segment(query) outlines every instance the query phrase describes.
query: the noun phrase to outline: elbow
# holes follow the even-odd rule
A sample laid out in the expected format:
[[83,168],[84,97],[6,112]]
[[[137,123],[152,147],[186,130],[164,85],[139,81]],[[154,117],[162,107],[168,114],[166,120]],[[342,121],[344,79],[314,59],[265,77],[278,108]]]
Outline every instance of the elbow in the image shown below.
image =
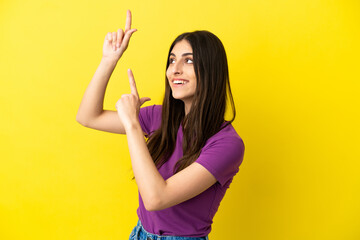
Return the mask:
[[82,125],[85,126],[87,125],[87,122],[85,121],[86,117],[84,117],[84,115],[80,113],[80,109],[77,113],[76,117],[76,121]]
[[83,126],[87,127],[88,125],[84,120],[79,117],[79,115],[76,116],[76,121]]
[[82,125],[84,125],[83,122],[79,116],[77,114],[76,119],[76,121]]
[[144,202],[145,209],[148,211],[158,211],[163,209],[161,202],[158,198],[152,198],[150,199],[142,202]]

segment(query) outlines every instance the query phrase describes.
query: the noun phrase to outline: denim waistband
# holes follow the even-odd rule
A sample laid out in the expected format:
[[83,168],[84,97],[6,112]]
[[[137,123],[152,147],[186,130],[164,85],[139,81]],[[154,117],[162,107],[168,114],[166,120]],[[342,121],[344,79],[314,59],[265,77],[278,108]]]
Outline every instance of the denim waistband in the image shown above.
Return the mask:
[[190,237],[170,236],[164,236],[153,234],[148,232],[144,229],[140,220],[138,220],[138,222],[136,226],[133,230],[131,234],[129,239],[132,240],[209,240],[208,237],[209,236],[203,237]]

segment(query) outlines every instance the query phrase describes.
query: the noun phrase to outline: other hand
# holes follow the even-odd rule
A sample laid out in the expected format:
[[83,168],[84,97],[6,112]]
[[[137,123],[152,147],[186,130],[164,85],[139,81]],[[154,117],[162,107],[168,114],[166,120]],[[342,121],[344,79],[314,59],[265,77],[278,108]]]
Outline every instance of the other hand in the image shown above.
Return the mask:
[[124,126],[125,130],[125,131],[134,124],[139,122],[138,121],[138,117],[141,105],[147,101],[151,100],[150,98],[146,97],[140,99],[139,96],[134,78],[132,71],[129,68],[128,73],[128,74],[131,92],[130,94],[123,94],[116,104],[116,108],[120,119]]

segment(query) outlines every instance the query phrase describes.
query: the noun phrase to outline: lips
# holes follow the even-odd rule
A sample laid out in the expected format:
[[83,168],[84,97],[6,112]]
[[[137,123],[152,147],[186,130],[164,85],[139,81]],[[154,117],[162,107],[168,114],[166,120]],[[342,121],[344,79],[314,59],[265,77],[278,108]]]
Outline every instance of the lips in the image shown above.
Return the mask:
[[182,79],[173,79],[172,81],[173,85],[179,86],[177,85],[183,85],[189,82],[188,80]]

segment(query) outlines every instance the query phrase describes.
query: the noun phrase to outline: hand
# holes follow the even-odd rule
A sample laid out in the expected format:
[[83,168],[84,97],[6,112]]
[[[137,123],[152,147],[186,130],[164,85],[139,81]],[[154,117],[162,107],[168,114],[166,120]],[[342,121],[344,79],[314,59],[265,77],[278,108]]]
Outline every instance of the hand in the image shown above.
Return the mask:
[[123,124],[125,131],[135,123],[138,122],[138,117],[140,109],[140,106],[147,101],[151,100],[150,98],[146,97],[140,99],[139,96],[134,78],[132,71],[128,68],[128,74],[131,92],[130,94],[123,94],[116,104],[116,108],[120,119]]
[[131,29],[131,14],[130,10],[127,10],[127,14],[125,27],[125,31],[119,28],[117,32],[110,32],[106,35],[103,47],[103,58],[110,58],[110,59],[118,61],[128,46],[130,38],[135,31],[137,31],[137,29]]

